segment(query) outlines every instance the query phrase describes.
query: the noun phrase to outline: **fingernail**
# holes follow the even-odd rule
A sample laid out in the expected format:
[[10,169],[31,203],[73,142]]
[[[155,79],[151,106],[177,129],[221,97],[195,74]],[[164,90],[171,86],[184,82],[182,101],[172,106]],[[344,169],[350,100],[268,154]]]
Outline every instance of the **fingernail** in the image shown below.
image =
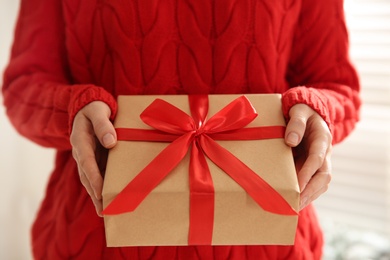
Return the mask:
[[110,147],[111,146],[115,143],[115,139],[113,135],[109,133],[108,133],[104,135],[102,141],[103,141],[103,145],[106,147]]
[[296,133],[292,132],[288,134],[287,139],[287,143],[288,143],[295,146],[298,145],[299,140],[299,136]]

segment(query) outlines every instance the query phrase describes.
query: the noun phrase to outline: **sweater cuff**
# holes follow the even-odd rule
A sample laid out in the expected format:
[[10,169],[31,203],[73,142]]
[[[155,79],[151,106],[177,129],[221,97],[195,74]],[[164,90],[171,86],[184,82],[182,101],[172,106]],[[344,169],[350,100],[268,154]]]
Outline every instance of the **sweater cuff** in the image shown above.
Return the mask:
[[333,122],[331,121],[329,109],[327,105],[327,97],[319,91],[317,89],[304,86],[295,87],[290,89],[284,93],[283,92],[282,99],[283,113],[286,119],[289,120],[289,112],[292,107],[297,104],[306,104],[318,113],[324,120],[328,126],[333,136]]
[[90,103],[94,101],[101,101],[105,103],[110,107],[111,111],[110,120],[113,121],[116,115],[117,109],[117,103],[113,96],[104,89],[102,87],[98,87],[93,85],[79,85],[74,87],[72,90],[70,101],[68,108],[69,114],[69,134],[72,131],[73,121],[77,113],[84,107]]

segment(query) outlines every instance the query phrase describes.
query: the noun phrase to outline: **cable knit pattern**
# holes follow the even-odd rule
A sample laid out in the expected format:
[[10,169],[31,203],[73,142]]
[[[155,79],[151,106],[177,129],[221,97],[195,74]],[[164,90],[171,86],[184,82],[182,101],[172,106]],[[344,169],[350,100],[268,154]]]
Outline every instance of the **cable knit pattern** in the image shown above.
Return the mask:
[[341,0],[140,0],[22,0],[10,63],[5,72],[3,88],[4,102],[11,121],[21,134],[38,143],[59,150],[54,170],[50,179],[45,197],[32,230],[33,255],[37,259],[242,259],[320,259],[322,247],[322,235],[311,205],[300,213],[295,246],[148,247],[105,248],[104,228],[102,219],[96,216],[92,202],[79,180],[76,164],[71,156],[69,135],[74,117],[81,108],[96,99],[105,102],[111,107],[113,119],[116,109],[115,97],[120,94],[185,94],[208,93],[283,93],[283,110],[288,120],[288,110],[297,103],[308,104],[323,117],[332,131],[334,144],[339,142],[351,132],[358,118],[359,98],[359,83],[354,69],[348,60],[348,39]]

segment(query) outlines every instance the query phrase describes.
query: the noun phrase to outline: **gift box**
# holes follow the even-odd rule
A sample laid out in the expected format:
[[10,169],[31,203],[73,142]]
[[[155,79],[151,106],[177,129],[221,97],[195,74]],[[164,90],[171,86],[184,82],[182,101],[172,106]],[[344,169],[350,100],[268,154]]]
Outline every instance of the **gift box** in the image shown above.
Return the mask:
[[280,94],[252,94],[248,95],[204,95],[118,96],[118,112],[114,123],[118,136],[118,143],[109,153],[103,188],[103,209],[107,246],[111,247],[124,246],[210,245],[293,245],[298,221],[299,189],[291,150],[284,142],[285,121],[282,112]]

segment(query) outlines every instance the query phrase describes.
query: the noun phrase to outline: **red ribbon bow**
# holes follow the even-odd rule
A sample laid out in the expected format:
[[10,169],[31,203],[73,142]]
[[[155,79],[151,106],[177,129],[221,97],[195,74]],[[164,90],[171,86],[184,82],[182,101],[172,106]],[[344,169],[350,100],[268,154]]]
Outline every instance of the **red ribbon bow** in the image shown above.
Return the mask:
[[240,185],[254,200],[261,207],[265,210],[273,213],[287,215],[297,215],[296,211],[291,207],[285,199],[257,174],[227,150],[218,144],[215,140],[254,140],[276,138],[283,138],[285,126],[277,126],[244,128],[258,116],[247,97],[242,96],[234,100],[208,120],[206,120],[208,109],[208,95],[189,95],[189,101],[192,117],[176,107],[158,98],[141,113],[141,119],[156,130],[117,128],[118,140],[161,141],[172,142],[159,154],[125,187],[104,210],[102,214],[111,215],[134,211],[144,199],[179,163],[191,148],[189,172],[190,188],[190,226],[188,243],[192,245],[211,244],[214,219],[214,188],[211,176],[206,160],[205,155]]

